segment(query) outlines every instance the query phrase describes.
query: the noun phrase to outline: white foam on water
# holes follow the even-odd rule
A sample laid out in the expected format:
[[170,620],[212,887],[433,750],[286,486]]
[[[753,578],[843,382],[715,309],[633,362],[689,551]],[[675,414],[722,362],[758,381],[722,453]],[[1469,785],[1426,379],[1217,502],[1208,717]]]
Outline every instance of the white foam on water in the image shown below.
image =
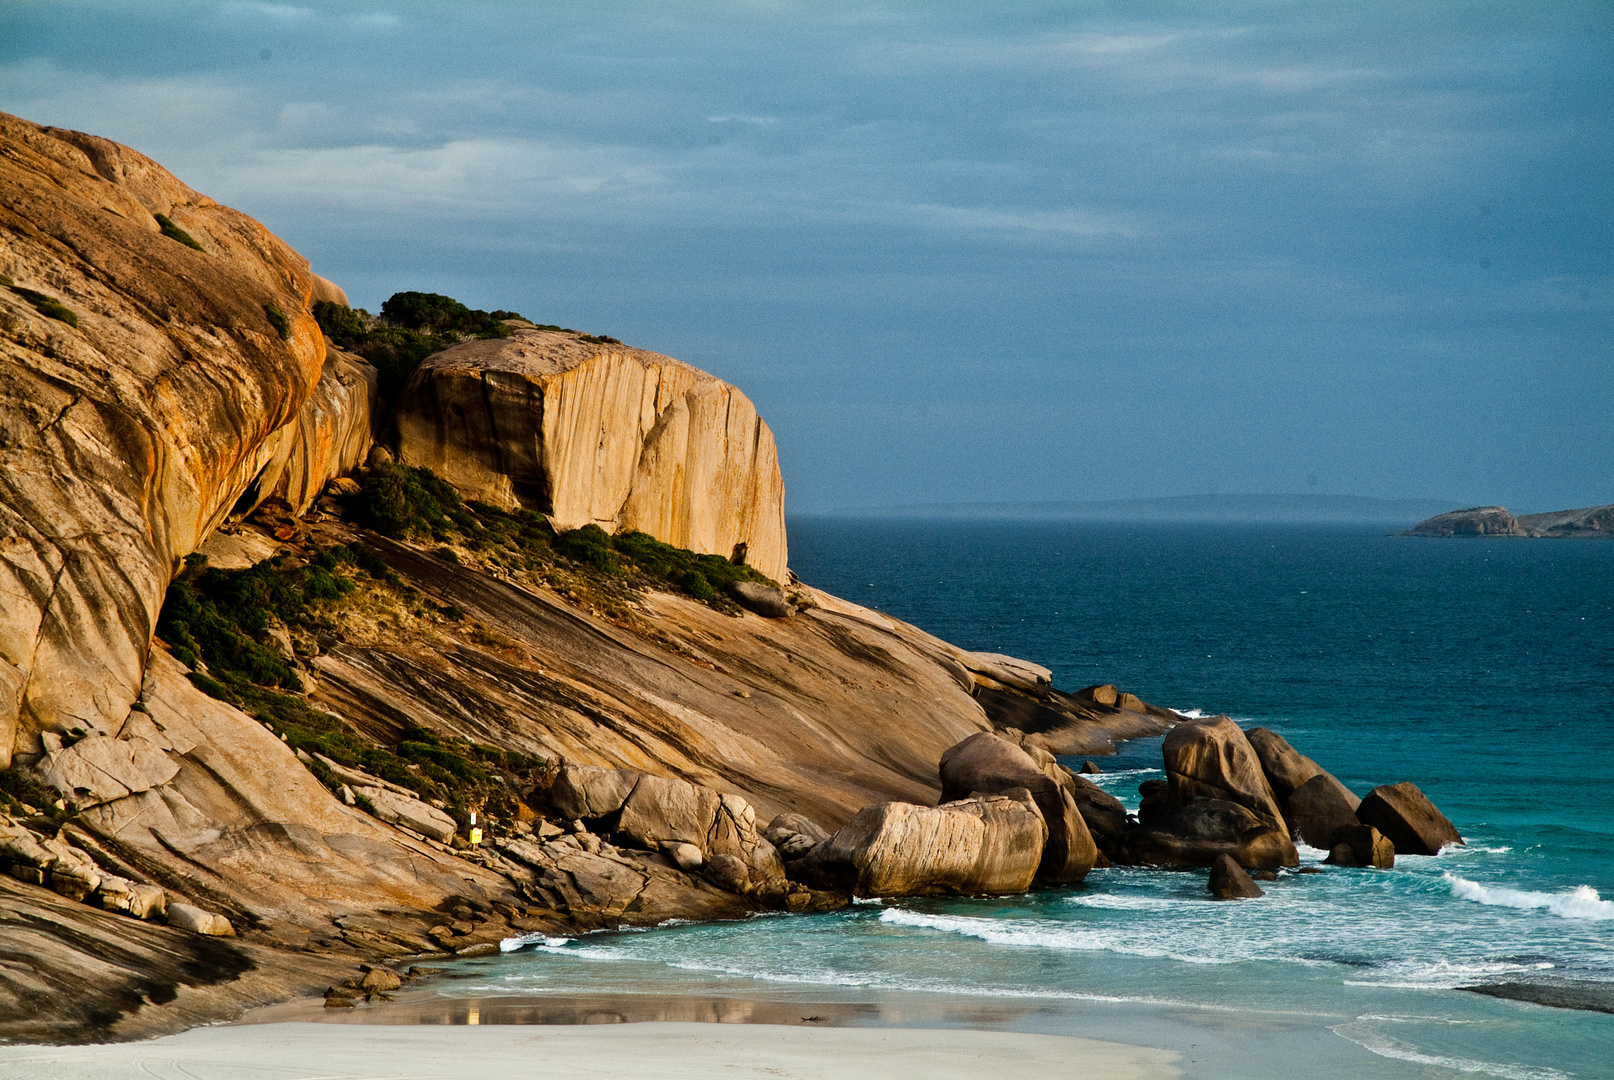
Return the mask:
[[1446,990],[1464,987],[1490,978],[1553,969],[1556,965],[1546,961],[1526,963],[1503,961],[1455,963],[1442,960],[1433,962],[1399,961],[1386,965],[1385,975],[1380,978],[1343,980],[1345,985],[1365,987],[1435,990]]
[[1154,897],[1104,894],[1094,895],[1074,895],[1066,898],[1064,902],[1074,905],[1093,908],[1113,910],[1164,910],[1179,907],[1185,904],[1199,904],[1203,901],[1176,900]]
[[529,933],[502,939],[500,943],[500,953],[508,953],[517,951],[529,945],[540,944],[553,948],[561,947],[575,940],[567,937],[556,937],[539,933]]
[[1614,919],[1614,901],[1600,899],[1598,891],[1588,885],[1582,885],[1563,893],[1524,891],[1498,887],[1488,887],[1445,871],[1442,876],[1450,887],[1453,896],[1486,905],[1528,910],[1543,910],[1565,919],[1602,921]]
[[1033,924],[985,918],[931,915],[890,907],[880,915],[880,921],[885,924],[952,933],[975,938],[995,945],[1079,951],[1107,951],[1125,955],[1171,959],[1194,964],[1229,964],[1241,962],[1238,958],[1213,957],[1175,953],[1162,948],[1122,943],[1106,933],[1087,929],[1056,927],[1045,923]]
[[1329,1028],[1336,1034],[1381,1057],[1468,1073],[1486,1074],[1506,1080],[1572,1080],[1572,1074],[1546,1067],[1458,1058],[1420,1052],[1399,1041],[1366,1027],[1361,1021],[1383,1018],[1362,1017],[1358,1022],[1339,1025]]

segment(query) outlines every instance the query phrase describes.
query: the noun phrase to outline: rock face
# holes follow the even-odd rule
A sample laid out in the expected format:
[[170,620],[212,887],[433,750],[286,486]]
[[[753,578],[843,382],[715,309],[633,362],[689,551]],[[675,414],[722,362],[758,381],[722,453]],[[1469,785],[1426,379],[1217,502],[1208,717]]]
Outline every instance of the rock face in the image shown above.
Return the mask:
[[1517,518],[1518,524],[1532,534],[1547,537],[1596,538],[1614,538],[1614,504],[1594,507],[1529,515],[1522,515]]
[[1464,841],[1453,824],[1436,808],[1417,786],[1408,781],[1376,788],[1357,807],[1357,816],[1363,824],[1371,825],[1392,841],[1397,854],[1437,855],[1443,846],[1462,845]]
[[806,860],[809,872],[860,897],[946,894],[1002,895],[1023,892],[1032,885],[1042,858],[1048,832],[1035,802],[1023,788],[1000,795],[983,796],[931,807],[902,803],[882,803],[866,807],[831,838],[813,850]]
[[1246,738],[1256,753],[1274,796],[1282,807],[1296,789],[1324,771],[1316,762],[1295,750],[1285,739],[1268,729],[1258,727],[1245,732]]
[[510,339],[469,342],[430,357],[408,382],[397,410],[398,461],[429,468],[474,498],[507,508],[521,505],[547,513],[558,530],[568,530],[592,523],[610,532],[639,530],[673,545],[727,557],[743,550],[745,561],[776,581],[785,581],[787,558],[782,483],[773,436],[748,399],[738,389],[671,357],[613,344],[588,344],[571,335],[519,328]]
[[1162,799],[1145,799],[1140,807],[1139,826],[1127,832],[1113,861],[1130,865],[1209,866],[1224,853],[1243,866],[1252,869],[1298,865],[1298,853],[1283,827],[1239,804],[1226,800],[1198,798],[1179,804]]
[[[1064,784],[1047,774],[1025,750],[992,733],[981,732],[953,746],[943,753],[939,766],[943,804],[965,799],[975,794],[997,794],[1018,788],[1027,789],[1036,803],[1047,827],[1047,841],[1038,873],[1040,880],[1058,883],[1080,882],[1097,862],[1098,849],[1073,798],[1074,777]],[[1053,771],[1070,775],[1050,759]]]
[[[147,158],[111,141],[0,115],[0,271],[16,284],[0,292],[0,770],[18,753],[41,754],[40,731],[117,731],[138,693],[145,654],[164,589],[177,566],[250,490],[266,493],[279,485],[274,463],[290,461],[299,416],[322,379],[327,358],[323,339],[307,308],[315,283],[306,260],[254,221],[191,190]],[[20,288],[44,295],[70,311],[76,323],[46,315]],[[155,216],[162,215],[196,247],[166,235]]]
[[1334,838],[1339,829],[1360,826],[1356,811],[1362,801],[1329,773],[1320,773],[1293,791],[1288,800],[1291,825],[1296,835],[1306,843],[1326,850],[1335,843]]
[[332,478],[346,475],[364,462],[380,426],[377,370],[363,359],[330,346],[318,383],[292,425],[290,437],[282,440],[283,449],[256,482],[258,490],[249,490],[248,498],[278,497],[297,513],[305,512]]
[[1167,735],[1162,748],[1171,801],[1181,804],[1195,798],[1221,799],[1245,806],[1259,817],[1281,824],[1282,814],[1255,749],[1237,724],[1224,716],[1180,724]]

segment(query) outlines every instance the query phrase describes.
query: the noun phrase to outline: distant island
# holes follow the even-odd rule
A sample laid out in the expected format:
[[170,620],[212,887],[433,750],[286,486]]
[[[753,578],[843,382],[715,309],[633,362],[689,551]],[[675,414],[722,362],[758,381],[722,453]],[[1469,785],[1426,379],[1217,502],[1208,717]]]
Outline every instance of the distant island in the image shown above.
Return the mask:
[[1578,538],[1614,538],[1614,504],[1588,508],[1515,516],[1502,506],[1477,507],[1440,514],[1426,519],[1401,535],[1435,537],[1479,537]]
[[1457,509],[1456,500],[1426,499],[1395,500],[1332,494],[1205,494],[1156,498],[1086,501],[983,502],[849,507],[833,511],[829,516],[886,517],[912,518],[1170,522],[1231,522],[1406,524]]

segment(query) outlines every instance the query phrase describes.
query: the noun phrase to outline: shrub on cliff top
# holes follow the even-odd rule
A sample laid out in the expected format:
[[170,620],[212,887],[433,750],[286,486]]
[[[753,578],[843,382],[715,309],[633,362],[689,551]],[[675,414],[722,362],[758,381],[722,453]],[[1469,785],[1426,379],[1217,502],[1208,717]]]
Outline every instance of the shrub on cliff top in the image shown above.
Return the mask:
[[427,356],[467,339],[508,337],[511,331],[502,322],[503,318],[521,318],[517,313],[505,311],[488,312],[469,308],[447,296],[432,293],[400,292],[389,298],[382,306],[381,320],[362,309],[353,309],[327,301],[316,301],[313,312],[322,329],[339,347],[360,354],[380,371],[379,395],[389,407],[395,402],[409,376]]

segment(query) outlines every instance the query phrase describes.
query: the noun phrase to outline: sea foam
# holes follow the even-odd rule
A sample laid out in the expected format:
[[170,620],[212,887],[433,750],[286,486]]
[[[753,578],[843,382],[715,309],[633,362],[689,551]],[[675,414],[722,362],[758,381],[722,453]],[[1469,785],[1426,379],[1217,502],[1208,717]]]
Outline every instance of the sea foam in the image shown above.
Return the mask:
[[1487,905],[1524,909],[1541,909],[1565,919],[1604,921],[1614,919],[1614,901],[1600,899],[1597,890],[1585,884],[1563,893],[1525,891],[1485,886],[1447,872],[1442,875],[1455,897]]

